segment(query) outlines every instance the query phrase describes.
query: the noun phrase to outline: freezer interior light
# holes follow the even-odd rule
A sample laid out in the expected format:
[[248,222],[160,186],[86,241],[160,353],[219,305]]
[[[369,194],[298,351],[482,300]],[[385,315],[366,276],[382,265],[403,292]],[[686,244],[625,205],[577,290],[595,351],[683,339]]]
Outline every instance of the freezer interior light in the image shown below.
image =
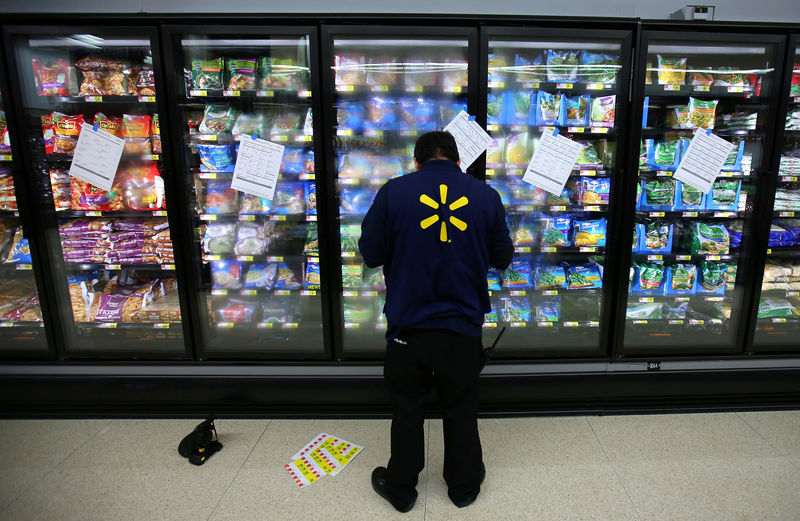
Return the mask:
[[271,47],[285,47],[308,46],[308,38],[304,37],[293,39],[215,39],[198,36],[185,38],[181,40],[181,45],[185,47],[250,47],[254,46]]
[[542,49],[586,50],[603,51],[614,51],[619,52],[621,44],[613,43],[582,42],[568,41],[547,41],[531,42],[509,41],[489,41],[489,48],[505,48]]
[[421,40],[399,39],[374,39],[370,40],[362,39],[350,39],[338,40],[338,39],[333,42],[336,47],[363,47],[367,46],[374,47],[446,47],[462,47],[466,48],[469,43],[465,40]]
[[106,39],[86,34],[76,34],[70,36],[50,38],[30,39],[29,44],[31,48],[46,47],[72,47],[76,46],[97,49],[104,47],[150,47],[150,43],[149,39]]
[[743,46],[702,46],[680,45],[655,44],[649,46],[648,50],[650,54],[663,53],[676,54],[674,53],[687,54],[714,54],[737,55],[735,54],[763,55],[767,54],[767,49],[763,46],[741,47]]

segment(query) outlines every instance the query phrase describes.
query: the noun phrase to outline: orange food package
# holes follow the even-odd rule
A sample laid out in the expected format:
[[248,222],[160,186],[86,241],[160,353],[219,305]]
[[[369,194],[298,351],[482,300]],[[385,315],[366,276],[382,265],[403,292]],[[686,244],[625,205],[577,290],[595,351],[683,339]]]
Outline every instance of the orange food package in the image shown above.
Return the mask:
[[122,136],[125,140],[125,144],[124,153],[131,154],[151,154],[150,133],[152,119],[150,115],[138,115],[124,114],[123,119]]
[[65,96],[69,94],[68,89],[69,67],[66,61],[60,60],[44,64],[37,58],[32,58],[32,64],[35,87],[37,95],[42,96],[50,96],[54,95]]
[[51,117],[54,128],[54,140],[53,153],[73,154],[85,118],[80,114],[71,116],[56,112],[52,112]]
[[153,154],[162,154],[162,148],[160,132],[160,127],[159,118],[158,114],[154,114],[152,119],[151,132],[152,146],[152,150]]
[[55,140],[54,142],[54,126],[52,116],[52,114],[40,116],[42,129],[44,149],[46,154],[52,154],[54,151]]
[[71,210],[78,210],[101,211],[116,211],[124,209],[122,194],[122,190],[117,180],[115,180],[111,191],[106,191],[73,177],[70,179],[71,197]]
[[122,194],[125,206],[132,210],[155,210],[165,208],[164,183],[160,175],[156,163],[148,166],[130,166],[119,172],[117,178],[122,188]]
[[67,170],[55,169],[50,169],[49,174],[54,203],[55,211],[67,211],[71,209],[71,188],[70,177]]
[[118,137],[122,137],[123,123],[122,118],[116,117],[110,117],[100,112],[95,115],[95,124],[102,130]]

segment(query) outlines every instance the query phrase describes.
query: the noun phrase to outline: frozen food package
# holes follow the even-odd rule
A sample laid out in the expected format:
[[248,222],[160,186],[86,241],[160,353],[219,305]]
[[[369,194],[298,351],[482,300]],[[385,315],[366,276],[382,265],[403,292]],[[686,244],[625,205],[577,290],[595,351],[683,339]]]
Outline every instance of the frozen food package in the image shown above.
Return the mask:
[[727,279],[727,267],[722,263],[710,261],[704,261],[700,266],[701,283],[698,291],[724,294]]
[[534,244],[536,240],[536,229],[533,224],[523,221],[513,228],[511,235],[513,242],[515,246],[528,246]]
[[276,279],[275,290],[289,290],[298,289],[303,285],[298,279],[295,272],[284,262],[280,262],[278,268]]
[[84,120],[83,115],[70,116],[56,112],[52,112],[51,117],[53,122],[54,132],[54,145],[53,152],[63,154],[73,154]]
[[234,323],[250,323],[254,322],[257,309],[257,304],[253,302],[241,299],[232,299],[226,300],[224,305],[216,309],[216,315],[221,322]]
[[232,254],[234,250],[235,238],[235,224],[231,223],[211,223],[206,228],[203,240],[203,247],[205,253],[212,254]]
[[538,322],[554,322],[558,321],[561,315],[561,297],[557,296],[553,296],[551,297],[547,297],[537,301],[534,306],[534,320]]
[[138,70],[136,82],[136,93],[140,96],[156,96],[154,75],[152,66],[148,65],[143,65]]
[[526,125],[528,124],[531,111],[531,102],[533,97],[534,99],[533,91],[516,91],[509,93],[512,102],[509,105],[510,109],[506,123],[510,125]]
[[158,114],[153,114],[151,129],[152,150],[153,154],[162,154],[162,147],[160,131],[160,127],[159,118]]
[[272,121],[272,126],[269,132],[272,135],[282,135],[289,134],[301,128],[305,115],[293,110],[290,110],[278,113]]
[[504,94],[498,95],[490,92],[487,96],[487,124],[492,124],[494,125],[501,124],[504,116],[503,106],[506,98]]
[[691,97],[689,99],[689,116],[688,120],[689,126],[686,128],[693,128],[714,129],[716,107],[719,101],[717,100],[703,100]]
[[541,241],[543,246],[571,246],[570,239],[572,223],[572,217],[569,215],[561,215],[559,216],[544,216],[540,218],[540,228],[542,231],[542,237]]
[[36,94],[40,96],[65,96],[69,95],[68,85],[69,65],[65,60],[61,59],[54,61],[42,63],[38,58],[34,57],[32,61],[33,74]]
[[607,84],[616,82],[617,71],[619,70],[619,56],[592,52],[584,50],[580,54],[580,63],[581,79],[587,83],[602,83]]
[[711,86],[714,82],[712,71],[713,69],[710,67],[699,67],[693,71],[690,77],[691,79],[690,84],[694,86]]
[[450,91],[457,92],[462,88],[468,86],[468,64],[466,60],[453,57],[445,57],[444,64],[445,70],[442,71],[441,80],[442,86],[445,91]]
[[514,65],[514,69],[517,81],[531,83],[547,82],[547,75],[546,66],[544,63],[544,59],[541,54],[537,54],[532,60],[519,54],[515,54]]
[[651,262],[639,263],[636,267],[636,274],[631,292],[635,294],[644,294],[662,293],[666,277],[666,271],[663,262],[655,261]]
[[208,180],[206,188],[205,212],[211,214],[228,214],[236,212],[236,193],[230,186],[230,180]]
[[403,67],[402,63],[398,64],[397,56],[383,55],[381,56],[371,56],[368,58],[366,84],[370,86],[391,86],[398,84],[398,76],[402,71]]
[[493,138],[487,149],[486,164],[486,168],[498,168],[503,166],[504,162],[504,156],[505,138],[501,137]]
[[584,247],[604,247],[606,244],[606,219],[580,220],[576,218],[573,224],[574,234],[574,242],[575,246]]
[[341,250],[344,252],[358,252],[359,250],[358,242],[361,235],[361,229],[359,225],[340,225],[340,234]]
[[687,57],[674,57],[657,55],[658,71],[658,85],[684,85],[687,65]]
[[529,146],[528,132],[508,136],[506,140],[505,154],[506,160],[506,167],[515,166],[519,168],[526,168],[530,160],[533,153]]
[[567,285],[567,289],[598,289],[602,288],[602,275],[599,266],[593,262],[574,265],[566,264],[565,269]]
[[671,179],[651,179],[642,182],[643,188],[643,193],[641,207],[646,209],[651,208],[655,208],[667,210],[672,208],[675,202],[676,182]]
[[237,116],[231,132],[236,140],[240,139],[242,135],[252,136],[253,135],[260,135],[264,134],[264,115],[260,113],[242,113]]
[[150,145],[150,134],[152,119],[150,115],[141,115],[123,114],[122,136],[125,140],[124,152],[128,154],[148,154],[152,153],[152,149]]
[[503,273],[503,288],[521,289],[533,287],[531,280],[532,268],[529,258],[517,257],[512,260],[511,264]]
[[566,274],[563,266],[543,264],[544,265],[537,265],[535,271],[535,289],[540,290],[549,290],[566,288]]
[[229,133],[238,115],[237,111],[225,105],[207,105],[204,110],[204,116],[198,129],[201,134],[214,135]]
[[362,264],[342,264],[342,287],[352,290],[355,289],[361,289],[363,285],[363,268]]
[[562,116],[565,112],[563,105],[564,96],[561,94],[553,94],[541,90],[537,92],[537,99],[534,108],[536,112],[534,120],[536,125],[545,125],[550,126],[563,124],[563,120]]
[[554,82],[570,82],[578,80],[579,55],[579,51],[555,50],[547,50],[545,53],[546,57],[547,73],[547,81]]
[[71,210],[78,210],[103,211],[116,211],[125,209],[122,196],[123,192],[122,188],[118,180],[115,180],[110,191],[103,190],[72,176],[70,180],[71,202]]
[[300,89],[306,87],[308,68],[302,63],[295,58],[288,56],[272,56],[270,57],[261,57],[258,61],[258,87],[262,89],[284,89],[295,88]]
[[611,182],[611,178],[580,177],[581,204],[586,205],[605,205],[609,204]]
[[645,319],[662,319],[662,311],[663,303],[644,303],[646,304],[629,305],[626,310],[626,319],[630,320]]
[[792,318],[800,316],[800,309],[792,302],[787,299],[779,298],[762,298],[758,305],[757,318]]
[[404,63],[404,73],[403,77],[406,90],[420,90],[424,87],[428,87],[436,85],[437,75],[436,71],[438,67],[431,58],[419,57],[408,57]]
[[346,186],[342,186],[340,190],[340,212],[345,215],[365,215],[369,208],[376,193],[372,189]]
[[237,240],[234,246],[234,254],[241,256],[247,256],[260,255],[266,252],[267,241],[263,224],[244,222],[237,226],[236,236]]
[[602,162],[593,143],[586,141],[578,141],[583,147],[576,161],[576,165],[581,166],[590,166],[603,167]]
[[304,185],[305,200],[306,214],[309,215],[317,215],[316,190],[316,184],[313,182],[305,182]]
[[244,276],[243,285],[243,289],[256,289],[271,290],[274,286],[276,280],[278,268],[278,264],[274,262],[268,263],[254,263],[247,266]]
[[496,324],[500,322],[500,317],[498,309],[496,304],[493,300],[490,304],[490,311],[484,315],[484,324]]
[[712,183],[711,189],[706,198],[706,208],[712,210],[738,210],[741,187],[741,180],[727,179],[719,179]]
[[609,127],[613,127],[615,122],[615,111],[616,95],[609,96],[604,96],[596,98],[591,102],[591,120],[590,124],[593,126]]
[[266,215],[270,213],[271,202],[269,199],[254,195],[241,192],[239,200],[239,213],[242,215]]
[[17,264],[24,263],[32,263],[29,242],[23,235],[22,227],[18,227],[15,232],[12,244],[6,262]]
[[192,67],[192,85],[194,89],[208,90],[213,89],[223,89],[223,57],[206,60],[193,59],[191,63]]
[[730,245],[730,239],[729,234],[725,226],[719,223],[715,223],[693,222],[691,225],[688,237],[689,243],[689,249],[692,254],[713,254],[717,255],[729,253]]
[[242,263],[237,261],[212,261],[211,266],[212,284],[214,289],[240,289],[242,286]]
[[436,126],[436,104],[433,100],[426,98],[401,98],[398,102],[397,116],[398,126],[401,130],[407,129],[421,131],[426,131],[435,130]]
[[565,97],[566,111],[566,124],[570,126],[575,126],[584,127],[589,125],[589,111],[590,95],[580,95],[572,97],[568,96]]
[[666,294],[671,295],[679,295],[690,294],[694,292],[697,275],[697,266],[693,264],[683,263],[668,266]]
[[305,202],[305,187],[303,182],[278,182],[276,186],[274,196],[272,202],[272,213],[280,215],[292,215],[305,213],[306,209]]
[[46,155],[54,153],[55,140],[55,129],[51,113],[40,117],[43,137],[43,143]]
[[750,75],[736,68],[729,66],[720,66],[715,73],[715,85],[723,87],[747,87],[754,86],[754,82],[750,80]]
[[335,85],[340,86],[360,86],[366,84],[366,75],[365,58],[363,55],[351,54],[337,54],[334,58]]
[[397,122],[394,108],[395,102],[388,96],[371,96],[367,99],[366,110],[366,117],[364,123],[364,130],[387,130],[395,128]]
[[200,162],[200,171],[205,172],[233,172],[235,165],[235,161],[233,155],[231,145],[196,145],[197,150]]
[[129,64],[120,60],[103,58],[96,56],[87,56],[77,61],[75,65],[83,73],[83,81],[80,86],[79,95],[91,96],[96,95],[136,95],[136,80],[139,72]]
[[503,321],[510,323],[520,323],[529,322],[531,319],[531,311],[530,304],[526,296],[503,296],[500,300],[500,304]]
[[104,131],[117,137],[123,137],[123,119],[119,117],[111,117],[107,116],[101,112],[95,114],[94,122],[98,127],[99,129]]
[[495,83],[504,82],[506,79],[506,72],[507,62],[506,57],[501,55],[490,53],[488,56],[488,81],[491,83]]
[[117,177],[121,186],[125,206],[131,210],[154,210],[166,208],[164,188],[164,182],[159,173],[158,166],[154,163],[148,166],[126,166],[118,172]]
[[227,58],[225,61],[228,77],[227,90],[236,91],[248,91],[255,90],[256,84],[256,60],[247,58]]

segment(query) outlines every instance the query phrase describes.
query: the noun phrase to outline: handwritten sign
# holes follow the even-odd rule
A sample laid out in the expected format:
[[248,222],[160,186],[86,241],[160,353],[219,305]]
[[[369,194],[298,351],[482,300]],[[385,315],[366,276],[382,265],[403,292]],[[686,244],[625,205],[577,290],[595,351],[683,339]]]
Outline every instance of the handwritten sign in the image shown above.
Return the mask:
[[123,139],[106,132],[97,129],[88,124],[83,124],[75,149],[73,159],[69,171],[69,175],[77,178],[107,191],[111,190],[124,147],[125,143]]
[[243,135],[240,144],[231,185],[232,189],[262,197],[271,201],[273,198],[285,147],[253,136]]
[[492,138],[479,126],[473,117],[463,110],[443,129],[452,134],[456,142],[461,162],[461,169],[465,172],[470,165],[484,152],[492,141]]
[[711,188],[726,160],[734,147],[731,143],[707,131],[700,130],[695,134],[688,149],[684,154],[678,167],[673,177],[707,194]]
[[524,175],[522,180],[555,195],[560,195],[580,153],[584,147],[578,143],[558,134],[558,128],[551,133],[547,132],[543,133]]

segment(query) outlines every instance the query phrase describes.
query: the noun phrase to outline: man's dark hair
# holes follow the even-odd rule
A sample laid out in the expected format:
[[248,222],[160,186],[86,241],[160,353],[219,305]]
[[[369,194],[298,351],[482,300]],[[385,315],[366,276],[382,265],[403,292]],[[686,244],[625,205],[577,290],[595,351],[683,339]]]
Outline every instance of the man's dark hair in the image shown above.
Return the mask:
[[459,160],[457,145],[453,136],[448,131],[431,131],[420,136],[416,143],[414,151],[414,157],[420,165],[429,160],[434,159],[447,159],[456,162]]

